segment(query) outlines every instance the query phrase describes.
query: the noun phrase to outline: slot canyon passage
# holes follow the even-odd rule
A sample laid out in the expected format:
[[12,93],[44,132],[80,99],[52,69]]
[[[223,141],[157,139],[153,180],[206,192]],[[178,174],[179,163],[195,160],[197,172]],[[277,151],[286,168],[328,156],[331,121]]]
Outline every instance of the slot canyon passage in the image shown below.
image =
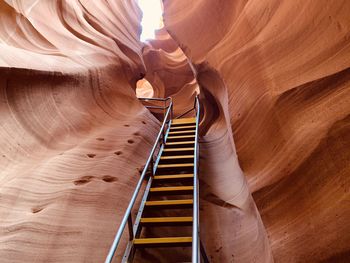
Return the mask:
[[[346,0],[190,0],[163,0],[164,27],[156,31],[156,39],[140,42],[142,12],[134,0],[40,0],[0,0],[0,262],[103,262],[106,256],[161,124],[135,97],[136,83],[142,78],[139,93],[156,97],[173,97],[176,115],[190,108],[198,90],[203,111],[200,126],[200,225],[201,237],[211,262],[350,262],[350,2]],[[139,262],[169,262],[176,259],[181,249],[167,254],[145,252]],[[115,262],[119,262],[124,250],[118,249]],[[121,245],[125,248],[127,236]]]

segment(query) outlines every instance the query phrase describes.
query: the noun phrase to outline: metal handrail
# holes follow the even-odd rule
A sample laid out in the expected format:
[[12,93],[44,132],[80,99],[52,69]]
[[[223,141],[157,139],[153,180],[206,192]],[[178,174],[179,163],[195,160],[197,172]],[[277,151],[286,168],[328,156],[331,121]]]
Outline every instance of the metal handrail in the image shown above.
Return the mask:
[[168,106],[164,107],[160,106],[147,105],[143,105],[147,108],[152,109],[163,109],[163,110],[167,108],[168,108]]
[[200,108],[198,94],[195,99],[194,107],[196,111],[196,122],[195,135],[194,158],[194,164],[193,199],[193,211],[192,244],[192,263],[196,263],[200,262],[199,241],[199,182],[198,177],[199,155],[199,145],[198,141],[199,135]]
[[[163,98],[149,98],[139,97],[141,98],[137,98],[141,101],[146,101],[144,102],[151,101],[159,101],[164,103],[164,106],[152,105],[143,105],[147,108],[150,109],[154,109],[163,110],[163,117],[165,117],[166,109],[168,109],[170,104],[168,105],[167,106],[167,101],[173,102],[171,97]],[[171,120],[173,117],[173,107],[171,110]]]
[[[168,107],[161,127],[155,142],[148,158],[145,166],[142,172],[139,180],[137,184],[128,206],[121,223],[105,261],[105,263],[109,263],[112,262],[115,253],[120,241],[126,225],[128,223],[130,239],[134,238],[133,237],[133,233],[131,215],[132,210],[141,189],[142,183],[145,178],[150,165],[151,164],[152,176],[154,172],[153,163],[154,162],[153,158],[159,142],[164,143],[165,139],[164,140],[165,128],[166,124],[170,124],[172,116],[173,103],[171,98],[162,99],[150,98],[146,100],[157,100],[164,101],[171,100]],[[169,115],[170,117],[169,122],[168,119]],[[142,100],[145,98],[139,98]],[[162,142],[161,140],[162,137]]]
[[179,115],[176,117],[173,118],[176,119],[180,118],[184,116],[190,112],[196,109],[197,102],[198,98],[198,95],[196,95],[195,99],[194,106],[185,112],[180,115]]
[[148,100],[159,101],[163,101],[172,100],[172,99],[171,97],[163,98],[150,98],[140,97],[137,99],[146,101]]

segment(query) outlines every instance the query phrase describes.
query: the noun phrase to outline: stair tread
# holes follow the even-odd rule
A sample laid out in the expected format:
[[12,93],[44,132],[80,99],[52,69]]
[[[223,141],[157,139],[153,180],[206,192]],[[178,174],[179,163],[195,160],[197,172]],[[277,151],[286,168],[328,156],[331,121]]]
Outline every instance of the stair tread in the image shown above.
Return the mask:
[[166,142],[166,145],[172,145],[187,144],[193,144],[196,142],[194,141],[182,141],[178,142]]
[[172,168],[187,167],[192,167],[195,165],[192,163],[182,163],[178,164],[159,164],[157,168]]
[[155,206],[172,205],[184,205],[193,204],[193,200],[191,199],[180,199],[178,200],[169,200],[151,201],[146,201],[146,206]]
[[170,130],[178,130],[183,129],[196,128],[196,126],[194,125],[190,125],[192,126],[181,126],[171,127]]
[[141,218],[140,221],[142,223],[167,223],[188,222],[192,222],[193,220],[193,218],[191,217],[152,217],[148,218]]
[[186,191],[193,190],[193,186],[172,186],[170,187],[154,187],[150,188],[150,192],[154,192],[167,191]]
[[172,156],[161,156],[160,160],[175,159],[181,159],[190,158],[194,158],[194,155],[176,155]]
[[190,117],[192,118],[185,118],[177,119],[173,119],[172,122],[174,124],[179,124],[190,123],[194,123],[196,122],[196,118],[194,117]]
[[191,138],[195,138],[195,135],[184,135],[180,136],[168,136],[167,140],[168,139],[178,139]]
[[179,131],[171,131],[170,130],[169,135],[176,134],[180,134],[191,133],[195,133],[195,129],[191,130]]
[[194,147],[185,147],[183,148],[166,148],[162,151],[166,152],[170,152],[183,151],[193,151],[194,149]]
[[181,243],[191,243],[192,241],[192,237],[163,237],[161,238],[135,238],[133,242],[134,242],[135,245],[150,244],[162,244]]
[[173,175],[160,175],[154,176],[153,180],[161,180],[165,179],[163,180],[170,179],[178,179],[189,178],[193,178],[194,175],[192,174],[175,174]]

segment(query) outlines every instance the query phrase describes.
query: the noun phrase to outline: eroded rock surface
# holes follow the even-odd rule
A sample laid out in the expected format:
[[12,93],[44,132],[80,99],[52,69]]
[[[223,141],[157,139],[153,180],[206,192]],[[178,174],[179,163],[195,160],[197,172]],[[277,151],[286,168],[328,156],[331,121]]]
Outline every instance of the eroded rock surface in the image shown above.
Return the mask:
[[138,41],[140,31],[139,22],[141,14],[135,3],[127,1],[112,1],[108,2],[91,1],[0,1],[0,116],[1,120],[0,139],[0,174],[0,256],[2,262],[103,262],[129,199],[159,128],[159,123],[136,99],[134,91],[136,82],[145,71],[142,59],[142,44]]
[[[66,0],[50,1],[19,0],[0,2],[0,175],[0,257],[5,262],[22,262],[26,260],[41,262],[102,262],[105,257],[158,130],[159,122],[138,101],[135,95],[136,81],[145,78],[153,87],[144,85],[140,94],[174,98],[176,115],[191,107],[196,93],[199,89],[203,111],[201,126],[201,235],[212,262],[340,262],[349,259],[350,229],[349,219],[350,129],[350,41],[350,4],[346,1],[289,1],[263,0],[225,1],[189,0],[164,1],[165,28],[158,30],[156,39],[143,44],[139,41],[141,13],[135,1],[90,1]],[[143,262],[165,261],[178,254],[162,254],[144,253]],[[124,252],[120,249],[117,258]]]
[[[348,223],[350,214],[349,197],[350,175],[349,154],[350,71],[349,16],[350,6],[347,1],[262,1],[258,0],[238,1],[181,1],[165,1],[165,24],[170,34],[182,47],[198,70],[198,78],[208,117],[203,120],[204,131],[203,156],[207,156],[206,145],[224,144],[225,136],[218,135],[232,130],[239,161],[268,233],[275,262],[312,262],[345,260],[350,258],[349,251],[350,227]],[[234,193],[232,185],[243,184],[239,182],[228,184],[229,178],[210,176],[205,170],[202,176],[215,193],[231,203],[237,203],[230,195]],[[223,148],[216,148],[208,159],[208,167],[221,169],[227,177],[230,170],[221,168],[224,158],[212,159]],[[243,254],[254,256],[250,242],[238,242]],[[248,228],[230,236],[233,240],[242,238],[252,228]],[[227,255],[228,251],[223,248],[220,252]],[[204,218],[204,225],[210,223]]]

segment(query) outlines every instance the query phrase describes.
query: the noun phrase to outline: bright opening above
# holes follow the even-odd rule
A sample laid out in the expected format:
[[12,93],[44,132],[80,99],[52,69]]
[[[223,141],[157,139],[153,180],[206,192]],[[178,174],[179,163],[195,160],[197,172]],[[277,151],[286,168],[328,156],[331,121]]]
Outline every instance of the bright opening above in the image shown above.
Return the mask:
[[154,91],[152,86],[146,79],[142,79],[138,81],[136,85],[136,95],[139,99],[140,97],[147,98],[152,98],[154,94]]
[[154,39],[155,37],[155,30],[160,29],[163,25],[162,10],[161,1],[159,0],[139,0],[138,3],[143,13],[143,15],[141,23],[142,29],[142,33],[140,39],[140,40],[144,42],[148,39]]

